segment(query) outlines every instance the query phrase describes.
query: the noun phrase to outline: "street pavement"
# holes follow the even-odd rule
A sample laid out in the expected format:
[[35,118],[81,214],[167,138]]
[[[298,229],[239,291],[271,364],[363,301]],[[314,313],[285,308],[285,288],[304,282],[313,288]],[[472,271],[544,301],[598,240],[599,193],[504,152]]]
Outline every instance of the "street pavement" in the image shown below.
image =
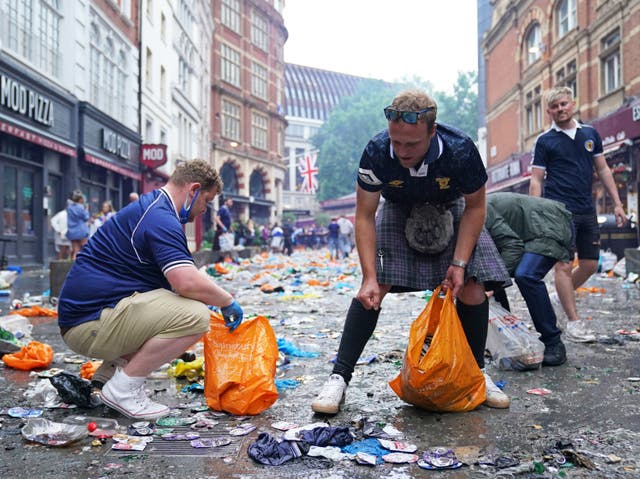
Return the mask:
[[[426,304],[423,292],[391,295],[385,299],[375,335],[368,344],[347,393],[346,403],[338,415],[331,417],[314,415],[309,406],[331,369],[346,310],[360,283],[357,263],[346,260],[329,264],[324,252],[298,252],[288,259],[281,256],[255,257],[213,279],[235,295],[247,314],[267,315],[276,335],[308,353],[317,353],[317,357],[288,357],[288,365],[278,368],[277,379],[290,379],[296,387],[281,390],[277,403],[259,415],[246,418],[222,416],[210,434],[227,436],[233,442],[220,448],[196,450],[184,443],[155,440],[142,452],[111,450],[112,440],[93,446],[89,437],[65,447],[50,447],[27,441],[19,432],[25,420],[0,414],[0,478],[53,477],[88,478],[118,477],[209,478],[374,478],[466,478],[501,477],[640,478],[640,342],[633,340],[640,335],[621,335],[619,331],[635,332],[640,326],[640,288],[619,278],[594,275],[585,286],[590,289],[578,295],[578,309],[598,334],[598,343],[578,344],[567,342],[568,362],[562,366],[525,372],[503,371],[487,367],[495,382],[500,382],[511,399],[510,409],[498,410],[482,406],[468,413],[436,413],[423,411],[400,400],[386,383],[399,373],[411,323]],[[413,464],[358,465],[355,461],[303,456],[279,466],[263,466],[249,459],[247,449],[263,431],[278,437],[272,423],[284,420],[301,426],[322,421],[334,426],[350,426],[362,440],[361,421],[394,426],[402,435],[402,441],[417,445],[419,455],[433,447],[451,448],[465,465],[457,470],[428,471]],[[116,419],[124,427],[134,422],[103,406],[88,410],[44,408],[41,397],[26,397],[42,379],[31,373],[0,366],[0,409],[20,406],[44,409],[43,417],[57,422],[78,415]],[[182,417],[193,416],[193,406],[204,402],[202,394],[181,392],[188,381],[160,376],[148,382],[148,390],[154,398],[175,408]],[[77,373],[81,365],[60,339],[55,318],[31,318],[33,339],[53,346],[55,354],[52,366]],[[39,296],[49,288],[48,270],[25,271],[15,281],[9,297],[0,296],[0,316],[6,315],[14,299]],[[525,306],[515,286],[507,290],[515,315],[530,323]],[[252,423],[257,429],[245,436],[229,436],[229,430],[241,423]],[[478,462],[516,460],[520,465],[503,469]],[[537,387],[550,390],[545,396],[527,393]]]

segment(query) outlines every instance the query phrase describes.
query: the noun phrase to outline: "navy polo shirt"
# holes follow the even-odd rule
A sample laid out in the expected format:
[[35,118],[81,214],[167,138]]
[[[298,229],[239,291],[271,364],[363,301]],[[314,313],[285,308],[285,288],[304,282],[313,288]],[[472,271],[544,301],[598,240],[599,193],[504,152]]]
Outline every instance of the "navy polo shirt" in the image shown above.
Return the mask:
[[366,191],[373,192],[381,191],[381,195],[388,201],[409,204],[429,202],[439,204],[454,200],[465,194],[473,194],[487,182],[487,174],[477,149],[472,140],[461,131],[438,122],[436,133],[420,166],[408,169],[402,166],[393,154],[388,130],[384,130],[371,139],[364,150],[360,161],[357,181],[359,186]]
[[543,191],[543,196],[563,203],[573,214],[589,214],[596,213],[592,195],[592,187],[594,167],[593,158],[603,153],[602,141],[595,128],[587,125],[582,125],[576,122],[577,128],[574,140],[555,125],[537,138],[534,145],[531,166],[535,168],[543,168],[546,173]]
[[172,289],[165,276],[167,272],[174,268],[194,265],[184,232],[174,205],[166,192],[161,189],[140,196],[139,201],[129,204],[98,229],[79,253],[65,281],[59,296],[58,311],[58,320],[60,328],[68,328],[90,321],[98,319],[103,308],[113,308],[120,300],[137,292],[145,292],[161,288]]

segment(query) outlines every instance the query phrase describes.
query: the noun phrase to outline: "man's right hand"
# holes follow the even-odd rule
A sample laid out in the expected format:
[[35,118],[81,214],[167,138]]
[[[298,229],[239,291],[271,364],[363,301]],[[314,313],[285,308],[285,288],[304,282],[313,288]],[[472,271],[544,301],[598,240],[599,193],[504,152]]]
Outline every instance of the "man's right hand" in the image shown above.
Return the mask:
[[229,305],[221,308],[221,312],[223,316],[226,325],[229,329],[230,332],[233,332],[241,323],[243,319],[243,310],[241,306],[235,300]]
[[356,296],[356,298],[363,306],[366,310],[374,309],[379,310],[383,294],[377,280],[368,280],[364,279],[361,286]]

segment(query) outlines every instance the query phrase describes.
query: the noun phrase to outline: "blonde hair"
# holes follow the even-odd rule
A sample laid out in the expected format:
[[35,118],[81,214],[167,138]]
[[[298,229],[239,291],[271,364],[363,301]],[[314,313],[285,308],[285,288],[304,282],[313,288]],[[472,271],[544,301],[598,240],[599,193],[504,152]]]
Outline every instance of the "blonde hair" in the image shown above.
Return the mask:
[[433,108],[433,110],[427,112],[419,117],[427,123],[429,131],[431,131],[436,120],[437,114],[437,103],[432,97],[425,92],[419,89],[407,89],[401,92],[392,100],[391,107],[394,109],[402,111],[419,111],[428,108]]
[[570,101],[574,101],[574,95],[573,91],[570,87],[566,86],[558,86],[551,89],[546,93],[545,97],[545,101],[547,106],[556,101],[561,97],[564,96],[568,97]]
[[188,183],[192,183],[197,182],[201,184],[201,188],[206,191],[216,188],[217,192],[221,192],[223,188],[223,183],[216,169],[206,161],[199,159],[195,159],[190,161],[179,164],[171,175],[169,181],[179,186],[183,186]]

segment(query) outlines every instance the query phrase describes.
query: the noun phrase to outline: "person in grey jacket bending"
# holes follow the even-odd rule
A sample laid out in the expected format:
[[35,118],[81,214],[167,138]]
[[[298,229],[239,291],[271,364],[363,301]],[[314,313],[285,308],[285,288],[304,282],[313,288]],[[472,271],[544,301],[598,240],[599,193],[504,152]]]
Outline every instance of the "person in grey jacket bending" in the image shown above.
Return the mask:
[[[569,262],[572,233],[571,214],[560,202],[543,198],[514,193],[492,193],[487,196],[487,209],[485,225],[506,265],[509,272],[514,279],[526,303],[532,320],[536,329],[540,334],[540,339],[545,345],[542,366],[557,366],[566,362],[566,349],[561,339],[561,331],[557,325],[557,319],[544,282],[544,277],[558,261]],[[499,290],[494,293],[497,300],[509,310],[504,290]]]

